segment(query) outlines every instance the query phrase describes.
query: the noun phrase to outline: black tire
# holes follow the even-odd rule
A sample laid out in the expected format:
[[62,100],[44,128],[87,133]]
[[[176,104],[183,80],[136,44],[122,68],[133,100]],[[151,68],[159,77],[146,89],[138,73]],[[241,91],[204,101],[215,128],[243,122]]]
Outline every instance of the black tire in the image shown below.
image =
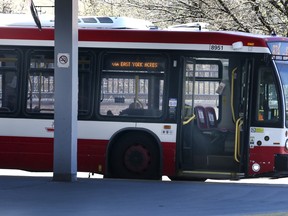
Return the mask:
[[152,137],[148,135],[137,132],[138,133],[129,133],[124,136],[120,137],[117,141],[113,146],[110,152],[110,176],[113,178],[139,179],[160,179],[160,153],[158,145]]

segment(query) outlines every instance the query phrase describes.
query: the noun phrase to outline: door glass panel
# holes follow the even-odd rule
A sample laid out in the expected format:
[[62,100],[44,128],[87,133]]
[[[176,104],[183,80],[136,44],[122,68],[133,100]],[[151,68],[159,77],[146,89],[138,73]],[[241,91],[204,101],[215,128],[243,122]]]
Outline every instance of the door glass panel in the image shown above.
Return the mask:
[[[218,107],[219,105],[219,99],[220,95],[217,92],[221,78],[220,72],[222,63],[220,61],[210,60],[212,61],[204,60],[195,60],[195,68],[193,69],[194,66],[192,60],[191,62],[187,62],[186,67],[186,79],[184,87],[185,89],[185,103],[186,109],[193,106],[194,107],[200,105],[204,107],[213,107],[218,117],[219,115]],[[191,111],[184,111],[185,115],[191,116]],[[194,75],[193,70],[195,70],[195,78]],[[191,96],[194,95],[194,97]]]
[[271,69],[265,67],[259,69],[258,81],[257,110],[258,115],[256,120],[260,121],[273,122],[278,121],[279,117],[279,102],[275,84],[275,79],[274,77]]

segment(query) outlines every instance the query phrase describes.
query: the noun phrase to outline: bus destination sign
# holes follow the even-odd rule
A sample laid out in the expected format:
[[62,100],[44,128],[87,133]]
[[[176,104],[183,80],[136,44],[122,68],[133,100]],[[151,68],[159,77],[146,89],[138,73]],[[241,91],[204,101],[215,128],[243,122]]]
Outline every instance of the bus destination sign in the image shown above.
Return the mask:
[[157,69],[158,67],[158,62],[142,62],[136,61],[138,62],[124,61],[113,61],[112,63],[111,61],[111,66],[114,67],[118,67],[123,68],[121,67],[134,68],[142,68],[149,69],[147,68],[153,69]]
[[137,59],[133,56],[131,56],[124,58],[117,58],[110,56],[106,56],[105,60],[104,61],[104,66],[106,70],[126,70],[131,71],[129,70],[138,71],[164,71],[165,67],[165,62],[163,58],[155,57],[157,58],[139,58],[139,55]]

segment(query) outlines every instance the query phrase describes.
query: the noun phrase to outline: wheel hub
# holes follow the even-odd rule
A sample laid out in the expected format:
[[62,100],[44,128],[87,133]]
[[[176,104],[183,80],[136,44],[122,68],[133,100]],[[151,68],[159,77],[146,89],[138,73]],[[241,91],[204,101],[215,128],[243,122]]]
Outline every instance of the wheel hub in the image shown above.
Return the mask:
[[129,147],[125,153],[124,163],[127,168],[128,169],[133,172],[140,173],[146,171],[149,166],[150,161],[151,159],[148,150],[141,145],[137,144],[139,145],[134,145]]

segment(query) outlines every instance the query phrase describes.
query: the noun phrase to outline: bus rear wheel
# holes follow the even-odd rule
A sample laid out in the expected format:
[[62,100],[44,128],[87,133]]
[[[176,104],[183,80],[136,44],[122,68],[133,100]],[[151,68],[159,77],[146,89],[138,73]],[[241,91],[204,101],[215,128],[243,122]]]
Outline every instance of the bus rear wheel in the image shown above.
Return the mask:
[[160,179],[160,155],[159,148],[156,142],[148,135],[144,135],[144,136],[139,133],[129,133],[118,140],[115,144],[111,151],[110,158],[110,169],[111,177],[116,178],[139,179]]

